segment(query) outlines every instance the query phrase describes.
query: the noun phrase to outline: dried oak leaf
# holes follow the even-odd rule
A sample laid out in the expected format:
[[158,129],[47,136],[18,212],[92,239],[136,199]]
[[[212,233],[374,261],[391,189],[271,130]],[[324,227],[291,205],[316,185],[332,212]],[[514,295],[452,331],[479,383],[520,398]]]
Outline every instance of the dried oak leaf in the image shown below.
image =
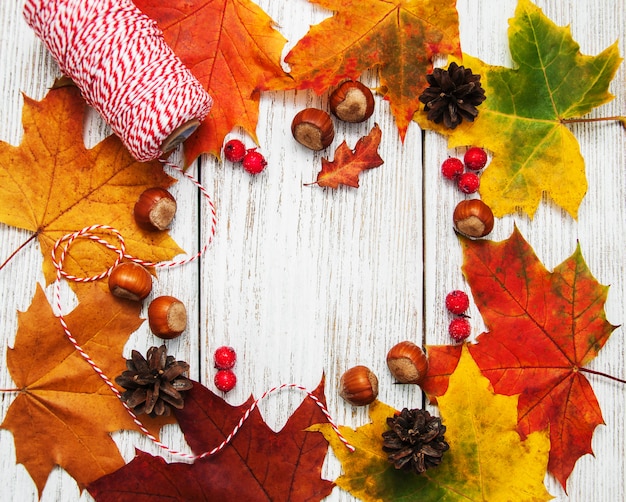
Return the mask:
[[[166,464],[163,459],[138,451],[135,459],[117,471],[90,484],[87,489],[98,502],[147,500],[154,501],[199,501],[208,500],[285,501],[289,500],[306,501],[320,500],[329,495],[334,485],[331,481],[321,479],[321,469],[329,446],[322,435],[305,432],[306,427],[326,419],[312,399],[306,398],[279,432],[272,431],[263,420],[259,411],[255,408],[229,445],[215,455],[197,460],[192,464],[174,463]],[[217,446],[230,434],[253,401],[252,397],[240,406],[232,406],[200,384],[195,384],[186,395],[184,409],[175,411],[181,428],[189,445],[197,455]],[[313,394],[324,404],[323,379]]]
[[329,425],[325,424],[312,426],[309,430],[320,430],[328,440],[341,463],[344,472],[336,481],[338,486],[360,499],[368,501],[418,500],[422,501],[461,500],[472,501],[551,500],[543,482],[546,472],[549,444],[546,431],[536,432],[521,440],[516,430],[516,416],[517,396],[496,396],[490,389],[488,380],[483,377],[469,354],[465,350],[456,370],[450,379],[449,391],[439,399],[439,411],[446,429],[445,437],[450,446],[440,465],[420,474],[398,470],[387,459],[387,454],[382,449],[382,433],[388,430],[386,418],[394,415],[394,409],[378,401],[371,405],[369,410],[371,422],[354,430],[348,426],[339,428],[356,450],[353,454],[337,439]]
[[[471,288],[474,300],[481,313],[488,331],[478,336],[474,345],[469,345],[469,350],[484,376],[488,378],[498,394],[519,395],[517,429],[522,437],[549,428],[551,446],[548,469],[564,487],[577,459],[587,453],[592,453],[591,438],[597,425],[603,424],[602,414],[591,386],[584,375],[584,366],[594,359],[616,327],[607,322],[604,309],[608,288],[599,284],[589,270],[578,247],[572,255],[550,272],[541,263],[530,246],[515,227],[511,237],[501,242],[460,238],[464,256],[463,272]],[[422,387],[432,400],[446,391],[448,378],[455,370],[461,351],[460,346],[428,346],[430,369]]]
[[[17,462],[25,466],[41,494],[51,470],[57,465],[66,470],[77,482],[81,488],[90,482],[123,466],[124,461],[109,433],[122,429],[137,429],[118,399],[66,338],[59,321],[54,315],[42,289],[38,287],[29,310],[18,313],[18,328],[14,348],[7,350],[7,365],[16,387],[22,390],[11,404],[1,427],[9,430],[14,434]],[[142,322],[139,303],[118,300],[92,283],[78,288],[79,305],[71,312],[64,316],[72,333],[82,347],[107,375],[115,375],[124,368],[123,348],[129,336]],[[167,421],[160,419],[143,422],[155,433]]]
[[281,66],[281,56],[286,40],[274,27],[274,22],[260,7],[250,0],[175,0],[166,2],[151,0],[133,0],[138,8],[157,22],[172,49],[213,97],[213,106],[210,114],[191,137],[185,141],[185,156],[187,165],[203,153],[209,153],[219,158],[224,137],[236,126],[240,126],[257,142],[256,129],[258,120],[260,96],[259,87],[268,79],[280,81],[289,80]]
[[377,68],[381,84],[378,90],[389,102],[402,140],[414,114],[420,107],[418,97],[427,86],[426,75],[432,68],[432,60],[435,55],[460,55],[459,26],[455,0],[418,0],[409,2],[402,0],[365,0],[357,2],[350,0],[308,0],[313,3],[334,12],[333,16],[312,27],[284,59],[291,67],[290,74],[296,82],[267,82],[265,89],[282,89],[287,88],[312,89],[320,95],[345,78],[356,79],[368,68]]
[[[109,224],[123,233],[128,253],[149,261],[167,260],[182,252],[167,232],[145,232],[138,227],[133,216],[133,207],[142,192],[152,186],[169,187],[175,180],[165,174],[160,162],[140,163],[134,160],[117,137],[112,135],[88,150],[83,143],[83,123],[86,105],[75,86],[64,86],[50,91],[41,102],[24,97],[23,121],[24,135],[20,145],[16,147],[0,141],[0,222],[34,232],[38,239],[43,256],[43,270],[48,284],[55,279],[55,271],[51,258],[51,250],[56,240],[68,233],[96,224]],[[91,276],[106,270],[116,256],[102,246],[85,240],[77,240],[63,266],[69,272],[78,276]]]
[[364,170],[378,167],[384,163],[378,152],[381,136],[381,131],[376,123],[374,127],[367,136],[360,138],[356,144],[354,150],[350,149],[345,141],[336,149],[334,160],[330,161],[324,158],[322,160],[322,169],[318,174],[315,184],[324,187],[337,188],[341,184],[355,188],[359,188],[359,174]]
[[493,158],[481,177],[480,195],[498,217],[520,210],[533,217],[544,193],[576,219],[579,206],[587,190],[584,161],[577,140],[568,128],[566,120],[585,114],[614,98],[607,90],[621,62],[617,42],[595,56],[582,55],[568,27],[558,27],[528,0],[519,0],[515,15],[509,22],[509,46],[516,68],[491,66],[468,55],[463,54],[463,65],[480,76],[487,98],[480,106],[480,112],[474,122],[465,122],[452,131],[428,120],[425,110],[414,115],[421,128],[434,130],[448,137],[449,148],[470,145],[481,145],[493,152]]

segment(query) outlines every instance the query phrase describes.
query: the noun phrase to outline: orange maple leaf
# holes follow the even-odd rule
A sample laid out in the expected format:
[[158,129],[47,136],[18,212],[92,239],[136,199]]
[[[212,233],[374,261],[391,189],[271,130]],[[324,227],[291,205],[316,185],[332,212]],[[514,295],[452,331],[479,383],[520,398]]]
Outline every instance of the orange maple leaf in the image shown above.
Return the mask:
[[[169,237],[168,232],[147,232],[140,229],[133,218],[133,206],[144,189],[155,186],[167,187],[175,181],[166,175],[160,162],[140,163],[133,159],[117,136],[110,136],[92,148],[87,150],[83,142],[83,122],[86,106],[76,87],[66,86],[50,91],[44,99],[38,102],[25,97],[23,116],[24,134],[21,144],[16,147],[0,141],[0,222],[34,232],[39,241],[43,257],[43,269],[47,282],[53,282],[56,273],[51,258],[51,249],[60,237],[94,224],[106,224],[116,228],[124,235],[128,253],[148,261],[168,260],[184,251]],[[88,276],[100,273],[109,267],[115,255],[97,244],[84,240],[74,245],[66,262],[66,270],[78,276]]]
[[360,173],[364,170],[378,167],[384,163],[377,150],[380,143],[381,135],[381,131],[376,123],[368,135],[359,139],[354,150],[350,149],[345,141],[336,149],[334,160],[330,161],[324,158],[322,160],[322,169],[318,174],[315,184],[324,187],[337,188],[341,184],[353,187],[358,189],[359,183],[358,179]]
[[224,137],[236,126],[240,126],[257,142],[256,130],[260,95],[258,89],[267,79],[275,79],[279,82],[289,80],[281,66],[281,58],[286,39],[274,28],[272,19],[257,5],[249,0],[217,0],[209,2],[201,0],[178,0],[166,2],[150,0],[134,0],[137,7],[156,21],[164,33],[165,39],[177,55],[207,89],[213,98],[213,107],[209,115],[194,134],[185,143],[185,156],[187,165],[203,153],[210,153],[219,158]]
[[[475,345],[469,345],[470,353],[483,373],[491,382],[496,393],[507,395],[520,395],[518,403],[518,431],[523,439],[533,432],[549,428],[551,446],[548,468],[564,487],[577,459],[591,450],[591,438],[597,425],[603,424],[602,414],[590,384],[584,375],[586,365],[596,356],[616,327],[606,320],[604,309],[608,288],[599,284],[591,274],[578,247],[574,254],[549,273],[541,263],[530,246],[516,228],[510,238],[501,242],[461,238],[464,255],[463,271],[472,290],[473,296],[489,331],[478,336]],[[432,346],[428,348],[431,365],[422,387],[431,399],[445,393],[450,375],[455,371],[462,347]]]
[[287,88],[312,89],[320,95],[345,78],[356,79],[368,68],[378,67],[381,85],[378,90],[389,102],[402,139],[414,114],[420,107],[418,97],[427,86],[426,74],[431,71],[433,58],[436,54],[461,56],[456,0],[419,0],[408,2],[401,0],[365,0],[357,2],[350,0],[308,0],[334,12],[333,16],[312,27],[305,37],[301,39],[285,58],[291,69],[290,75],[295,79],[295,84],[283,81],[267,81],[265,89],[283,89]]
[[[41,494],[49,474],[56,464],[61,466],[83,487],[90,482],[123,466],[124,461],[109,433],[122,429],[137,430],[130,417],[118,399],[68,341],[58,320],[54,315],[42,289],[38,287],[31,305],[27,311],[18,314],[18,328],[14,348],[7,351],[7,366],[20,393],[11,404],[1,427],[10,430],[14,436],[17,460],[26,467]],[[125,367],[122,351],[129,335],[139,327],[142,322],[139,303],[119,300],[92,283],[78,289],[79,305],[64,317],[78,342],[106,374],[112,377],[122,372]],[[147,419],[143,422],[155,433],[165,423],[175,421],[171,419]]]

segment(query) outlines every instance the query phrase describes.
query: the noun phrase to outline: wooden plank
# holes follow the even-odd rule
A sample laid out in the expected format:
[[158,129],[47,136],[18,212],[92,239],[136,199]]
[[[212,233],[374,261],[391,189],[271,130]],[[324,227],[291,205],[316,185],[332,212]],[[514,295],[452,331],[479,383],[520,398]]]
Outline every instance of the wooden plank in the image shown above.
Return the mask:
[[[260,149],[269,161],[267,171],[254,179],[238,168],[205,156],[193,169],[213,195],[218,211],[217,237],[205,257],[196,264],[161,272],[154,294],[172,294],[186,303],[190,320],[188,334],[170,343],[171,351],[192,363],[192,375],[213,389],[212,351],[226,343],[238,349],[237,387],[225,398],[234,405],[275,385],[294,382],[313,389],[325,373],[328,408],[340,423],[357,426],[367,421],[366,410],[349,408],[337,395],[339,377],[350,365],[367,364],[379,375],[382,401],[397,407],[422,405],[419,389],[395,386],[385,366],[385,353],[395,342],[405,339],[447,344],[447,316],[442,307],[446,292],[465,285],[460,271],[461,255],[449,221],[459,195],[439,175],[439,165],[446,156],[461,152],[448,150],[443,139],[412,124],[402,145],[386,103],[377,97],[375,116],[365,125],[338,125],[334,144],[323,154],[310,152],[291,140],[290,122],[297,111],[309,105],[327,109],[327,98],[306,91],[263,94],[258,130]],[[506,238],[515,223],[549,269],[573,253],[577,240],[593,273],[602,284],[611,284],[606,317],[616,324],[623,322],[626,305],[624,207],[626,160],[625,135],[617,124],[573,126],[588,167],[589,190],[576,222],[545,200],[533,220],[518,215],[497,220],[494,239]],[[59,71],[22,19],[20,0],[0,2],[0,139],[16,145],[21,137],[21,91],[40,100]],[[626,395],[623,386],[595,377],[592,382],[608,425],[597,428],[592,445],[597,457],[585,456],[577,464],[568,485],[569,498],[551,477],[546,483],[557,500],[625,500],[624,464]],[[584,53],[596,54],[617,39],[624,54],[624,7],[610,0],[544,1],[537,2],[558,25],[569,24]],[[511,65],[505,29],[517,3],[513,0],[458,1],[463,50],[492,64]],[[344,138],[352,148],[360,136],[368,133],[375,121],[381,127],[383,167],[361,174],[361,188],[332,190],[303,185],[315,179],[323,155],[330,156]],[[32,243],[0,272],[0,316],[3,326],[0,360],[4,359],[17,327],[15,311],[28,309],[37,281],[43,282],[39,248]],[[210,224],[209,209],[185,180],[173,189],[180,206],[171,234],[191,254],[206,239]],[[303,1],[281,2],[264,0],[258,3],[275,20],[291,48],[309,27],[332,14]],[[9,500],[37,500],[36,490],[25,469],[16,465],[12,436],[8,431],[0,430],[0,496]],[[260,410],[270,426],[278,431],[305,396],[296,391],[285,391],[261,402]],[[618,329],[590,368],[626,378],[624,337]],[[90,500],[62,470],[56,469],[49,479],[42,500]],[[611,87],[618,99],[591,114],[595,116],[624,114],[626,76],[622,66]],[[148,439],[126,432],[113,435],[126,459],[132,458],[135,447],[158,453]],[[0,225],[0,260],[7,256],[30,234]],[[125,347],[143,349],[158,342],[143,325]],[[107,128],[93,115],[85,140],[91,144],[107,134]],[[165,443],[186,448],[179,432],[173,426],[164,433]],[[330,455],[323,474],[331,480],[340,474],[339,464]],[[477,309],[471,308],[474,333],[484,329]],[[354,500],[350,495],[335,489],[328,501]],[[7,369],[0,371],[0,388],[13,386]],[[1,394],[0,411],[4,417],[12,398]],[[251,146],[253,141],[240,131],[231,133]],[[373,72],[362,79],[373,88],[377,83]]]

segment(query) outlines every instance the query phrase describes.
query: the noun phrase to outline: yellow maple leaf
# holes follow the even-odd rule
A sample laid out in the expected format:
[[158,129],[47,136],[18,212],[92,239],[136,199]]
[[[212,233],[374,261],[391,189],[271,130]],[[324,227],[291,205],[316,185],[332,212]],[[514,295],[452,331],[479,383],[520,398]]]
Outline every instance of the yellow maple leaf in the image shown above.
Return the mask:
[[[77,88],[66,86],[51,90],[41,102],[26,97],[23,112],[24,135],[21,144],[16,147],[0,141],[0,222],[34,232],[38,239],[44,259],[43,268],[47,282],[52,282],[56,276],[51,257],[51,249],[58,238],[93,224],[106,224],[117,228],[124,236],[128,253],[145,260],[155,262],[170,259],[184,251],[171,239],[168,232],[146,232],[138,227],[133,216],[134,204],[145,189],[155,186],[168,187],[175,181],[166,175],[160,162],[139,163],[133,158],[116,136],[110,136],[89,150],[83,143],[83,122],[86,106]],[[95,275],[109,267],[116,255],[93,242],[77,241],[66,261],[67,270],[77,276]]]
[[447,393],[438,399],[443,423],[446,427],[445,437],[450,446],[439,466],[428,470],[422,475],[395,469],[382,449],[382,433],[389,429],[385,419],[393,416],[396,410],[378,401],[369,406],[371,422],[354,430],[344,426],[339,428],[343,435],[357,450],[352,454],[338,438],[329,424],[318,424],[308,429],[322,432],[331,445],[335,454],[342,463],[344,473],[335,481],[337,485],[365,501],[419,500],[424,501],[459,500],[484,501],[545,501],[551,498],[543,483],[548,463],[549,441],[546,431],[535,432],[522,441],[517,431],[517,396],[503,396],[494,394],[490,389],[489,382],[481,373],[468,351],[464,349],[459,364],[451,377]]

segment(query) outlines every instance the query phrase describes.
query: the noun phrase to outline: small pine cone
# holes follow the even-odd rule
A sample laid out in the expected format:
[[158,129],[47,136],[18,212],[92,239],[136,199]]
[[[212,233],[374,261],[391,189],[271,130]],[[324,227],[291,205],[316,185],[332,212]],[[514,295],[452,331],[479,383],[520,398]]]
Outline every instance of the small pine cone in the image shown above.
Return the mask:
[[446,70],[435,68],[432,73],[426,76],[428,82],[430,86],[420,95],[419,100],[425,104],[428,119],[438,124],[442,122],[447,128],[454,129],[465,120],[473,122],[478,113],[477,107],[486,99],[485,92],[480,83],[480,75],[473,74],[471,70],[452,62]]
[[158,416],[169,416],[172,407],[182,409],[184,404],[182,392],[191,389],[193,383],[182,374],[189,370],[189,365],[185,362],[176,360],[174,356],[167,356],[165,344],[159,347],[153,346],[148,349],[146,359],[136,350],[132,351],[131,358],[126,363],[128,369],[115,378],[116,383],[126,389],[120,398],[138,415],[145,413],[153,417]]
[[383,440],[383,451],[387,452],[389,462],[393,463],[396,469],[409,470],[419,474],[423,473],[429,468],[437,466],[441,463],[444,452],[449,449],[449,444],[443,439],[446,428],[439,417],[431,416],[428,411],[417,409],[409,410],[405,407],[401,412],[392,417],[387,418],[387,423],[390,429],[382,434]]

